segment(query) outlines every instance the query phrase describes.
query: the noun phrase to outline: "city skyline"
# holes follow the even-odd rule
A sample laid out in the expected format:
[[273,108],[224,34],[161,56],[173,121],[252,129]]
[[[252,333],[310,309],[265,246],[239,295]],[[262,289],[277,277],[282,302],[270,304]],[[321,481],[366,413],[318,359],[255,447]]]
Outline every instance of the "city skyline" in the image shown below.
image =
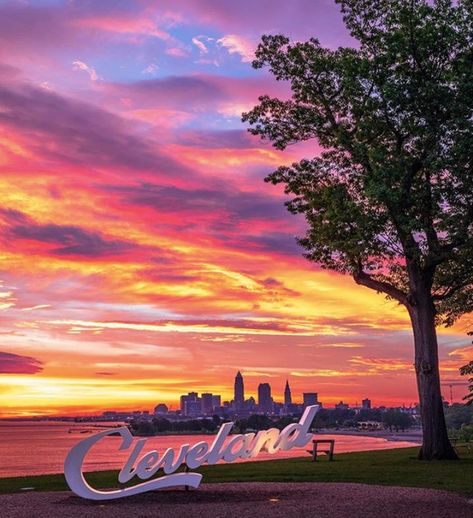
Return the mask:
[[[105,411],[88,414],[64,414],[63,417],[82,417],[87,416],[93,419],[103,417],[111,418],[141,416],[151,417],[155,415],[159,416],[190,417],[207,417],[215,415],[222,417],[230,415],[240,417],[253,414],[263,414],[275,416],[298,415],[308,406],[315,405],[328,409],[372,409],[372,400],[367,397],[361,400],[361,404],[357,401],[339,401],[331,405],[325,405],[319,398],[318,392],[303,392],[294,396],[290,387],[289,380],[286,378],[282,400],[275,396],[271,384],[259,382],[254,391],[249,390],[246,398],[243,391],[243,400],[240,399],[241,387],[244,383],[243,375],[238,371],[234,380],[233,397],[227,400],[223,399],[221,394],[209,393],[205,387],[201,387],[199,390],[180,395],[177,404],[167,404],[163,402],[158,402],[151,408],[138,408],[138,404],[127,409],[113,409],[109,406]],[[37,418],[59,417],[38,414],[33,417]],[[405,404],[394,408],[408,408]],[[387,408],[382,405],[378,408]],[[413,407],[412,403],[409,408]]]
[[[228,413],[238,415],[255,413],[271,414],[275,413],[284,415],[300,413],[305,407],[319,404],[322,408],[323,404],[318,397],[318,392],[304,392],[293,399],[288,377],[286,379],[283,400],[279,401],[273,395],[270,383],[258,382],[257,391],[245,398],[244,378],[240,370],[236,374],[234,380],[233,398],[227,401],[223,400],[221,394],[216,394],[205,392],[191,392],[181,395],[178,409],[173,409],[162,403],[158,403],[153,412],[159,414],[165,414],[169,411],[179,411],[182,416],[189,416],[210,415],[214,413]],[[360,407],[356,401],[354,408],[371,409],[372,401],[367,397],[361,401]],[[349,404],[340,400],[333,408],[350,408]]]
[[[188,418],[216,416],[223,418],[228,416],[241,417],[248,416],[252,414],[262,414],[274,416],[292,416],[301,414],[307,406],[318,405],[322,408],[324,403],[318,399],[318,392],[304,392],[293,400],[289,382],[287,378],[284,390],[284,401],[277,401],[272,395],[272,388],[269,383],[258,383],[257,393],[246,398],[244,394],[244,379],[242,373],[238,371],[234,380],[234,391],[233,400],[223,401],[221,395],[205,392],[191,392],[181,395],[178,408],[174,409],[163,403],[159,403],[154,407],[154,411],[145,410],[141,411],[135,410],[130,415],[144,415],[148,417],[156,416],[167,417],[172,415],[176,418],[188,417]],[[336,410],[361,409],[372,410],[372,400],[367,397],[361,401],[361,405],[357,402],[353,405],[347,402],[340,401],[332,407]],[[119,413],[110,410],[103,412],[103,416],[116,418]],[[404,404],[401,408],[407,408]]]
[[[244,385],[244,379],[242,373],[238,371],[234,379],[233,399],[227,401],[223,400],[221,395],[205,392],[205,388],[201,388],[201,393],[195,391],[182,394],[179,399],[179,404],[177,408],[168,407],[165,403],[160,402],[151,410],[135,410],[131,412],[121,412],[114,410],[107,410],[99,417],[106,417],[115,419],[133,416],[136,417],[140,416],[148,419],[154,416],[181,418],[219,417],[223,418],[231,416],[239,418],[256,414],[262,414],[272,416],[293,416],[300,415],[306,407],[316,405],[329,409],[332,407],[323,407],[323,402],[319,400],[317,392],[304,392],[293,399],[288,378],[285,385],[283,401],[279,401],[272,396],[272,386],[268,383],[258,383],[257,392],[245,398]],[[340,401],[333,406],[335,410],[361,409],[368,410],[372,409],[372,399],[366,398],[361,401],[361,405],[356,401],[354,405],[347,402]],[[401,408],[408,408],[404,404]]]
[[[180,394],[203,387],[228,399],[234,389],[226,383],[240,367],[252,392],[257,380],[277,388],[272,397],[282,398],[286,376],[297,394],[316,386],[328,406],[345,400],[360,401],[375,389],[378,404],[399,405],[417,401],[409,315],[393,301],[355,284],[352,279],[308,263],[294,239],[304,233],[304,220],[285,211],[283,189],[262,182],[276,167],[319,154],[320,148],[313,139],[281,152],[247,133],[240,114],[254,107],[261,93],[284,98],[288,86],[250,65],[262,34],[281,32],[300,42],[315,35],[329,48],[352,44],[336,3],[299,0],[292,2],[211,2],[207,0],[177,2],[72,2],[47,0],[33,6],[20,1],[0,4],[0,215],[2,267],[0,273],[0,416],[85,414],[113,408],[151,407],[156,400],[177,406]],[[446,397],[453,383],[453,399],[459,402],[465,393],[458,370],[473,354],[466,321],[460,321],[450,328],[439,330],[440,370]]]

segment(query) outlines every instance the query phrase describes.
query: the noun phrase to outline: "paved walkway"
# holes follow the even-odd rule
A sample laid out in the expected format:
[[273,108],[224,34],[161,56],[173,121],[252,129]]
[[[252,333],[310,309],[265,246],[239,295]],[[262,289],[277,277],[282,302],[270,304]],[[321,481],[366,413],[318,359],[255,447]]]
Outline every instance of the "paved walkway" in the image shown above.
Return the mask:
[[68,492],[26,493],[0,496],[0,517],[5,518],[52,518],[56,517],[75,518],[101,517],[126,518],[164,517],[178,518],[224,518],[242,517],[273,518],[309,517],[320,518],[428,518],[473,518],[473,503],[468,503],[466,498],[452,493],[425,489],[389,487],[357,484],[325,483],[255,483],[203,484],[198,490],[186,491],[180,489],[149,493],[102,504],[83,500]]

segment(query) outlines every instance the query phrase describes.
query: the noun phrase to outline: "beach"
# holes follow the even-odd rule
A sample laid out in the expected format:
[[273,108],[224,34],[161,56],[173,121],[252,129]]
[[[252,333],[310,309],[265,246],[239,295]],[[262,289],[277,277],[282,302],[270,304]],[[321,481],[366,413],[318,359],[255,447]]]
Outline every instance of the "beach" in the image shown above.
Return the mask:
[[339,436],[368,437],[376,438],[391,441],[401,442],[406,441],[417,444],[422,444],[422,430],[419,429],[395,432],[396,431],[382,430],[376,430],[372,431],[349,429],[340,429],[336,430],[332,429],[320,429],[315,433],[323,435]]

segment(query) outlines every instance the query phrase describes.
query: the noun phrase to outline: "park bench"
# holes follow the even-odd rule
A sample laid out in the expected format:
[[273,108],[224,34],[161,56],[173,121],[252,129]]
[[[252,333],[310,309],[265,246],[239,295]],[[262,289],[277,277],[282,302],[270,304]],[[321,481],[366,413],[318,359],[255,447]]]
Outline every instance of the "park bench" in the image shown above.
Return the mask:
[[[317,459],[318,454],[323,453],[328,455],[328,461],[333,461],[335,440],[333,439],[316,439],[312,441],[312,450],[308,450],[306,451],[312,455],[312,459],[314,462],[318,460]],[[319,445],[329,445],[324,447],[326,449],[319,449]]]
[[472,446],[469,444],[468,443],[464,444],[458,444],[454,443],[453,446],[454,449],[458,455],[461,455],[463,449],[463,453],[471,453],[472,451]]

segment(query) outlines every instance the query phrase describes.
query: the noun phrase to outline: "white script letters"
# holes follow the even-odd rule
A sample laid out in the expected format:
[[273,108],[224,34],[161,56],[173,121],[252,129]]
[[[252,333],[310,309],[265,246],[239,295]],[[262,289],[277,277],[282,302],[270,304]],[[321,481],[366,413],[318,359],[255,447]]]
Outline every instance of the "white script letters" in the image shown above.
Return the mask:
[[[127,460],[119,474],[118,480],[120,484],[125,484],[135,477],[146,481],[133,486],[120,489],[104,491],[91,487],[85,479],[82,470],[84,460],[91,447],[105,437],[117,433],[121,436],[120,450],[128,450],[132,446],[133,436],[127,427],[115,428],[98,433],[80,442],[72,448],[65,459],[64,472],[66,480],[71,490],[81,497],[94,500],[110,500],[138,494],[148,491],[177,486],[189,486],[197,489],[203,476],[195,472],[173,473],[184,463],[188,469],[195,469],[204,464],[215,464],[220,461],[231,462],[239,458],[244,459],[256,457],[263,448],[269,453],[275,453],[280,450],[286,451],[294,447],[304,447],[312,437],[310,430],[313,419],[319,408],[318,404],[306,408],[299,422],[287,425],[281,432],[275,428],[254,433],[228,436],[234,423],[224,423],[210,446],[204,441],[191,446],[187,444],[181,446],[178,452],[169,447],[161,456],[155,449],[139,457],[146,443],[146,439],[138,439],[131,450]],[[154,479],[148,480],[162,468],[165,475]]]

